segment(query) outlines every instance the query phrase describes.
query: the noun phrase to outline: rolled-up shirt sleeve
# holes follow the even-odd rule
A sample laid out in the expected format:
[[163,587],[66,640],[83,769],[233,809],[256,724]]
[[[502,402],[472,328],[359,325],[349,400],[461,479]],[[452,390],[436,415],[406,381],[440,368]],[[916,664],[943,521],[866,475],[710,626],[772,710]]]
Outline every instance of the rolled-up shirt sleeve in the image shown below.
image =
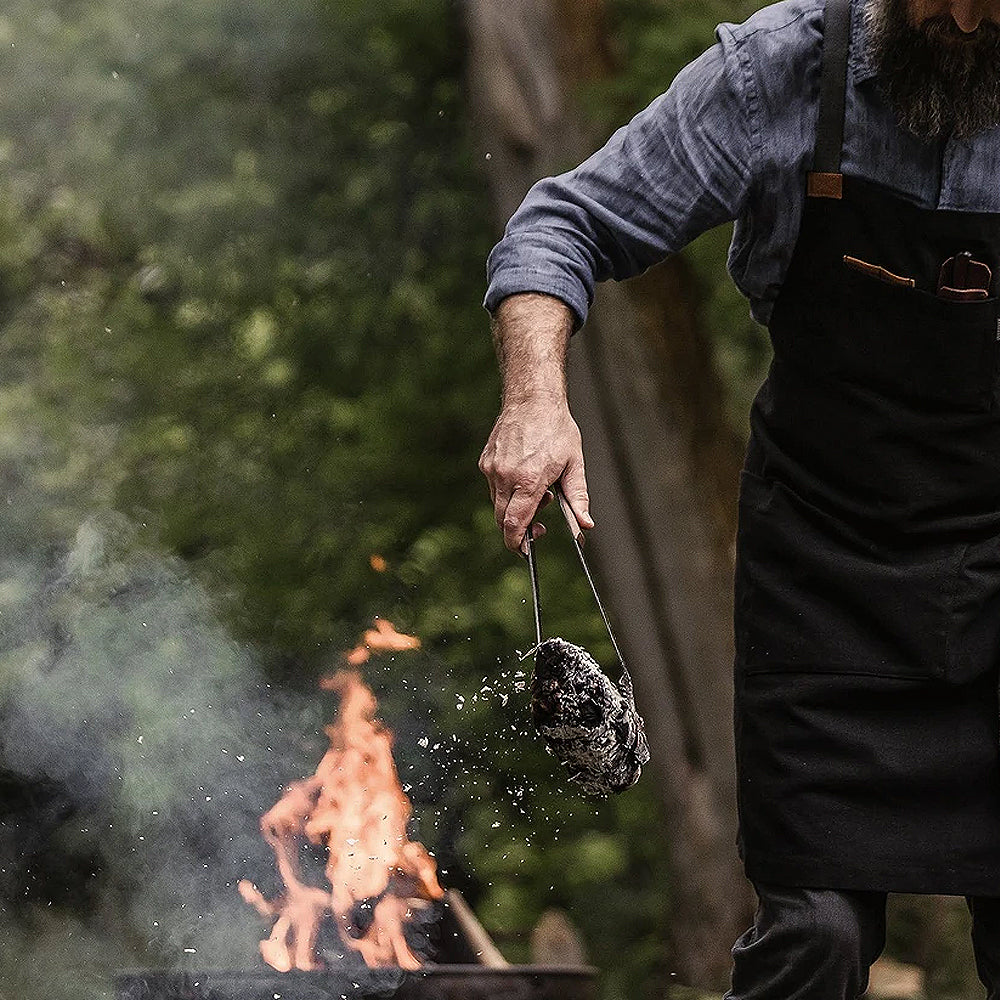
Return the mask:
[[717,30],[718,42],[680,72],[668,90],[616,132],[603,147],[571,171],[536,182],[509,221],[504,236],[488,256],[485,308],[492,313],[504,297],[519,292],[544,292],[561,298],[573,310],[577,330],[586,319],[597,281],[633,277],[683,247],[702,232],[738,216],[747,199],[751,180],[754,137],[743,56],[725,24]]

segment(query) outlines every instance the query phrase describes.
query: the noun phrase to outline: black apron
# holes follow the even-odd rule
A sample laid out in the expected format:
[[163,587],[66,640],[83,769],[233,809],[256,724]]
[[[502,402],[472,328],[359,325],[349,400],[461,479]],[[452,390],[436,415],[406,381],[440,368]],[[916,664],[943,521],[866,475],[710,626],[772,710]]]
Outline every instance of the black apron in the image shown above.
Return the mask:
[[[741,851],[750,879],[787,885],[1000,896],[1000,765],[997,682],[1000,653],[1000,415],[997,277],[1000,273],[1000,215],[923,209],[872,182],[840,173],[850,0],[828,0],[817,148],[798,241],[769,325],[775,359],[751,412],[751,437],[741,481],[736,574],[736,725]],[[963,250],[991,267],[994,275],[989,299],[953,302],[935,295],[940,263]],[[916,281],[910,288],[847,266],[846,255]]]

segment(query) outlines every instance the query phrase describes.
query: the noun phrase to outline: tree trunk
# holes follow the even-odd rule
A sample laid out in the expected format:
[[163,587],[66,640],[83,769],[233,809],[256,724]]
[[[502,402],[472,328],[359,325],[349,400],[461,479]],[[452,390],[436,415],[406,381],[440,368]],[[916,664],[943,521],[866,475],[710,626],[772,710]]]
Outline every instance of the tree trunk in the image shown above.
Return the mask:
[[[718,988],[728,982],[731,944],[749,921],[751,896],[736,854],[735,766],[732,739],[732,593],[735,484],[743,446],[725,426],[722,388],[712,363],[712,350],[698,312],[698,289],[684,260],[674,257],[629,283],[601,285],[585,329],[574,339],[569,372],[571,403],[583,435],[596,528],[587,539],[632,672],[653,755],[650,769],[664,803],[673,878],[670,960],[681,981],[693,986]],[[535,179],[574,166],[599,144],[585,134],[568,98],[584,67],[591,73],[611,73],[601,0],[467,0],[464,8],[469,40],[469,86],[497,224],[502,228]]]

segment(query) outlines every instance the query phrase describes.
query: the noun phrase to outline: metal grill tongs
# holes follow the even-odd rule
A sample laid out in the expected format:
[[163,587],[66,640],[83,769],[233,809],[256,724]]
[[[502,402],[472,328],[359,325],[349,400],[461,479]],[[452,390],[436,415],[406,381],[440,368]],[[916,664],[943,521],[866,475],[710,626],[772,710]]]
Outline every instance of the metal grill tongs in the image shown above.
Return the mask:
[[649,756],[643,721],[635,706],[632,681],[583,554],[581,542],[572,528],[576,521],[561,490],[553,486],[564,519],[570,527],[577,554],[623,671],[617,683],[607,676],[595,659],[582,647],[560,638],[542,639],[538,577],[531,526],[526,534],[526,551],[531,579],[536,639],[534,669],[531,681],[531,714],[536,730],[550,751],[564,767],[569,777],[585,795],[601,799],[633,786]]
[[[632,680],[615,637],[607,614],[586,561],[579,535],[571,527],[575,522],[575,516],[561,488],[554,484],[551,488],[559,505],[564,520],[570,531],[574,547],[622,670],[618,685],[624,695],[635,703]],[[543,643],[541,622],[540,593],[536,559],[534,549],[532,523],[525,534],[527,560],[531,582],[536,643],[536,649]]]

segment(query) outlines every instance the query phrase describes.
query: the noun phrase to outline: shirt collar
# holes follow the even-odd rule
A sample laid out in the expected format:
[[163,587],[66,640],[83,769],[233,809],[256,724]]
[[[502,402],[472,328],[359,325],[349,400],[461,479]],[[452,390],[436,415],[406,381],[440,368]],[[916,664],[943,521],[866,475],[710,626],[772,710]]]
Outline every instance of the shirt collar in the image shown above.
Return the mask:
[[865,7],[873,0],[855,0],[852,4],[852,31],[849,60],[854,84],[861,84],[877,76],[877,70],[869,52],[867,36],[867,28],[864,15]]

